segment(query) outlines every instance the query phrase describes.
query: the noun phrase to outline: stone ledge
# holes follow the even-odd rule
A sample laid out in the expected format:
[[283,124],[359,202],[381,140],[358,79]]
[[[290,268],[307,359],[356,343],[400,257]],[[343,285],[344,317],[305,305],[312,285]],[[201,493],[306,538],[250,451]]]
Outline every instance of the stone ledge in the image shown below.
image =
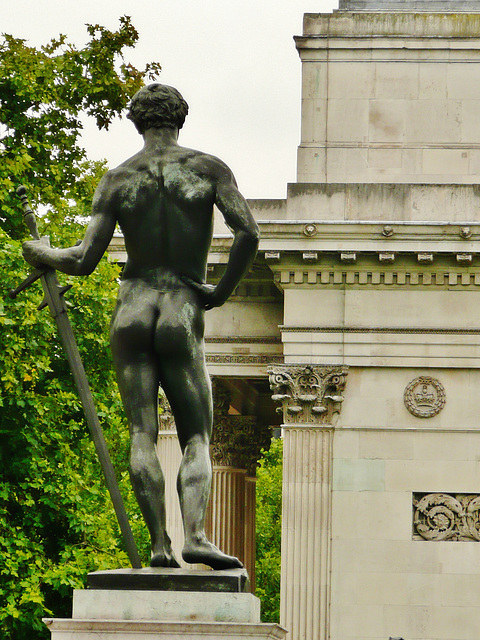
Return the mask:
[[283,640],[286,635],[286,630],[276,624],[261,623],[257,624],[211,623],[198,623],[176,622],[89,620],[55,619],[43,619],[44,622],[51,632],[52,640],[94,640],[101,637],[102,640],[209,640],[214,639],[243,640],[247,638],[251,640],[270,639]]

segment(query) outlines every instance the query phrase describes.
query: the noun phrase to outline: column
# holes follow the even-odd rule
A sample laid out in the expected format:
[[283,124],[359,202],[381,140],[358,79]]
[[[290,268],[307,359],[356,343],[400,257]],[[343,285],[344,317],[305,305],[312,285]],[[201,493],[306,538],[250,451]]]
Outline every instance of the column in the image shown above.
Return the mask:
[[251,475],[247,472],[245,479],[245,511],[244,556],[244,563],[249,574],[251,587],[251,592],[255,593],[255,573],[256,551],[256,477]]
[[174,420],[169,404],[162,390],[160,390],[159,401],[159,431],[157,443],[157,453],[165,480],[165,495],[167,530],[172,542],[172,547],[178,562],[185,567],[191,566],[184,562],[181,556],[184,539],[183,526],[176,486],[178,471],[182,457]]
[[283,481],[280,624],[288,630],[290,640],[329,640],[329,617],[331,537],[332,448],[334,424],[340,411],[348,368],[332,366],[278,365],[269,368],[269,377],[273,400],[282,404],[277,410],[283,414],[284,455],[283,460]]
[[212,493],[206,523],[207,533],[215,544],[225,552],[238,557],[244,564],[249,574],[252,590],[254,590],[255,570],[255,472],[261,450],[270,446],[271,430],[268,426],[259,425],[255,416],[232,415],[228,413],[230,405],[230,392],[217,378],[213,383],[214,407],[214,424],[211,445],[211,452],[213,464]]

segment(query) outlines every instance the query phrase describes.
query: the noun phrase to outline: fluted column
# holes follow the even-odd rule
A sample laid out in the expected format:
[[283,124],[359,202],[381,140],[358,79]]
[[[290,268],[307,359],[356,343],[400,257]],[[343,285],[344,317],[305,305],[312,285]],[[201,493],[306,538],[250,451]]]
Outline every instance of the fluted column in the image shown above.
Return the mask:
[[165,494],[166,510],[167,530],[172,542],[172,548],[179,563],[183,566],[189,566],[182,560],[181,555],[184,539],[183,526],[178,497],[176,486],[179,466],[181,462],[182,456],[174,420],[171,410],[165,395],[161,392],[159,398],[160,413],[159,418],[159,431],[157,443],[157,453],[165,479]]
[[245,500],[244,547],[244,562],[249,574],[252,593],[255,593],[255,572],[256,548],[256,477],[248,474],[248,470],[245,480]]
[[217,378],[213,385],[214,409],[214,422],[211,446],[213,465],[212,492],[206,523],[207,533],[215,544],[227,553],[237,556],[244,564],[249,574],[252,590],[254,589],[255,569],[255,473],[261,449],[269,447],[271,436],[271,430],[269,426],[258,425],[256,416],[229,415],[228,411],[230,404],[230,392]]
[[215,465],[213,468],[211,497],[206,524],[207,533],[214,544],[227,554],[237,556],[244,564],[245,526],[245,481],[246,471],[226,465]]
[[346,367],[281,365],[269,368],[270,382],[274,400],[282,404],[277,410],[283,413],[284,455],[283,453],[281,580],[280,624],[288,630],[290,640],[329,640],[329,599],[330,595],[332,451],[334,422],[340,410],[347,373]]

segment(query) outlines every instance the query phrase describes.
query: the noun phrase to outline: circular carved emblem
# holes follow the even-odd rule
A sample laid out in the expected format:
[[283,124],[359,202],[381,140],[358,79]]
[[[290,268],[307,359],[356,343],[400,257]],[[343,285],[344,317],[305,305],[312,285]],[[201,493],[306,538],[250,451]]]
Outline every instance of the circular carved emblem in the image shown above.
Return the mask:
[[405,405],[410,413],[419,418],[429,418],[438,414],[444,406],[446,401],[446,396],[444,387],[437,379],[425,376],[421,376],[411,381],[407,386],[404,393],[404,399]]
[[311,223],[305,225],[303,231],[305,235],[309,237],[314,236],[317,232],[317,228],[315,224]]

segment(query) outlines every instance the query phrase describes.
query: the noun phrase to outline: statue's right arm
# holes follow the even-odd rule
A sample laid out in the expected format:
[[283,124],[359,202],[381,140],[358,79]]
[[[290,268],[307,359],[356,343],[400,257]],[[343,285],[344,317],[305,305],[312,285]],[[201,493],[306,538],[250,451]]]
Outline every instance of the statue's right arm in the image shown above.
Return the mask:
[[92,214],[83,239],[80,244],[66,249],[54,249],[41,240],[24,242],[23,253],[26,260],[35,267],[39,267],[45,265],[71,275],[87,275],[93,272],[107,248],[113,235],[116,222],[116,215],[112,204],[115,181],[110,171],[101,180],[95,193],[92,205]]

